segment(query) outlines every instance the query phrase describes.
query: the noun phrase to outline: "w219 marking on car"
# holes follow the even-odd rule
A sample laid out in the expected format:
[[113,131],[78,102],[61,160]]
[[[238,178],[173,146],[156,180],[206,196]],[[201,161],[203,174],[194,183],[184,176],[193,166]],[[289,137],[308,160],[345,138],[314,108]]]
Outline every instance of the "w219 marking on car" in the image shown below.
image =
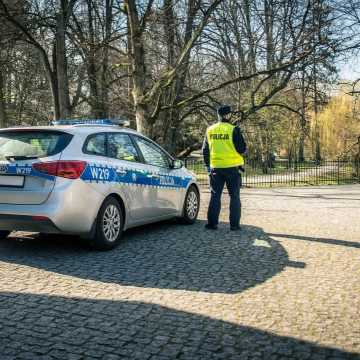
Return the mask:
[[136,226],[176,217],[186,224],[193,224],[197,219],[200,201],[198,185],[194,175],[183,166],[182,162],[173,158],[164,150],[151,140],[132,130],[115,125],[107,120],[93,120],[89,122],[76,120],[75,122],[59,122],[54,126],[4,129],[0,131],[0,238],[5,238],[11,231],[16,230],[46,233],[75,234],[87,239],[95,249],[108,250],[119,244],[123,231]]
[[16,167],[16,173],[20,175],[30,175],[31,171],[32,171],[31,167]]
[[103,181],[108,181],[110,177],[110,170],[107,168],[102,168],[91,166],[90,169],[93,179]]

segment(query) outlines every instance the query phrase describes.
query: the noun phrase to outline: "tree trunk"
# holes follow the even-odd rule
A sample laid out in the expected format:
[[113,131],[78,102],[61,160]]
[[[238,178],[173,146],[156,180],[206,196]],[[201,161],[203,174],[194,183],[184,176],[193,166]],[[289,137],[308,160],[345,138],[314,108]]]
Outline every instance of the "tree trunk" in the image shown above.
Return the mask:
[[[173,0],[164,0],[163,6],[164,8],[164,33],[166,38],[167,58],[167,69],[170,70],[175,66],[175,36],[176,26],[173,5]],[[176,140],[174,136],[176,119],[174,117],[174,109],[170,107],[170,109],[161,113],[158,120],[161,125],[161,131],[160,140],[165,149],[170,153],[174,153]],[[162,102],[168,104],[174,104],[176,93],[175,87],[173,84],[163,95]]]
[[54,112],[53,116],[54,120],[62,119],[62,115],[60,110],[59,95],[58,81],[57,72],[57,68],[56,66],[57,62],[56,45],[55,43],[53,47],[52,58],[52,62],[54,70],[52,70],[50,63],[48,58],[44,56],[42,57],[44,65],[46,77],[50,86],[51,90],[54,110]]
[[54,120],[58,120],[62,118],[62,116],[60,110],[58,92],[57,80],[56,76],[53,75],[55,74],[48,74],[48,80],[50,84],[52,95],[54,109],[53,118]]
[[58,7],[58,12],[56,16],[56,22],[57,26],[56,31],[56,36],[55,40],[56,44],[55,48],[56,50],[56,64],[54,64],[54,68],[56,65],[57,83],[58,91],[59,113],[60,118],[65,119],[71,117],[71,112],[69,94],[69,88],[67,66],[66,50],[65,37],[65,13],[64,13],[66,4],[64,0],[59,0]]
[[305,82],[304,73],[302,73],[301,84],[301,108],[300,129],[299,145],[298,154],[298,161],[300,162],[304,162],[305,160],[304,147],[305,149],[305,143],[306,121],[306,101],[305,86]]
[[272,0],[265,0],[264,3],[264,11],[265,23],[266,45],[266,55],[267,69],[270,70],[273,66],[274,51],[273,36],[273,5]]
[[[145,64],[140,64],[144,61],[140,58],[142,51],[138,49],[139,50],[135,50],[135,57],[136,59],[133,64],[133,87],[132,94],[134,102],[136,123],[137,132],[138,131],[146,136],[152,137],[152,124],[149,120],[149,109],[148,104],[144,101],[145,79]],[[133,46],[136,48],[138,45]]]
[[0,128],[5,128],[7,124],[6,101],[5,96],[5,83],[3,73],[3,69],[1,65],[0,67]]
[[151,138],[153,134],[152,133],[152,125],[149,123],[148,118],[149,111],[146,103],[141,102],[142,96],[139,96],[136,94],[135,85],[132,93],[134,100],[134,101],[136,124],[137,131]]
[[97,55],[94,25],[93,8],[93,0],[88,0],[87,3],[88,27],[89,29],[89,48],[87,54],[87,71],[89,83],[90,97],[90,103],[92,115],[96,118],[102,118],[105,116],[103,107],[99,92],[99,88],[98,83],[97,74],[96,57]]
[[102,65],[101,74],[101,101],[103,113],[103,117],[107,117],[108,113],[108,108],[109,96],[107,80],[108,78],[109,53],[109,48],[108,46],[110,41],[112,28],[112,22],[113,16],[112,12],[113,6],[113,0],[105,0],[105,36],[104,40],[105,46],[103,49]]
[[317,165],[318,163],[319,165],[322,159],[321,152],[321,147],[320,142],[319,135],[317,135],[316,138],[315,156],[315,157]]
[[[130,37],[128,34],[128,40],[126,44],[127,54],[128,65],[127,68],[127,76],[128,74],[127,81],[127,95],[130,103],[131,102],[133,106],[133,108],[135,108],[132,94],[133,90],[132,68],[131,44]],[[130,120],[130,128],[136,130],[137,125],[136,123],[136,119],[133,115]],[[130,24],[129,17],[127,17],[127,33],[130,34]]]
[[320,132],[318,120],[318,102],[317,81],[317,72],[316,65],[314,62],[314,109],[315,129],[315,160],[317,164],[321,164],[320,163],[322,159],[321,155],[320,136]]
[[299,140],[298,157],[298,162],[304,162],[305,160],[305,151],[304,147],[305,143],[305,138],[303,130],[301,129],[300,137]]
[[[178,132],[180,124],[180,109],[176,108],[171,108],[161,115],[164,120],[164,130],[163,137],[164,141],[163,145],[171,155],[176,152],[176,141],[178,136]],[[167,35],[167,45],[168,69],[174,68],[175,63],[175,44],[176,24],[173,5],[173,0],[164,0],[164,8],[165,22],[164,30]],[[190,51],[186,56],[183,63],[176,76],[173,84],[165,95],[167,98],[167,103],[173,105],[183,97],[185,85],[189,67]],[[187,18],[183,43],[185,44],[190,40],[193,33],[194,21],[197,10],[195,0],[188,1]]]
[[245,25],[247,36],[249,43],[249,58],[250,68],[251,72],[256,72],[256,61],[255,48],[255,44],[254,33],[252,28],[251,11],[251,1],[249,0],[244,0],[242,6],[243,4],[243,9],[245,17]]
[[128,40],[130,45],[130,55],[133,85],[132,92],[132,97],[133,97],[137,131],[147,136],[152,137],[152,126],[150,119],[148,106],[144,99],[144,97],[146,90],[146,74],[145,57],[141,26],[135,0],[125,0],[125,4],[128,18],[130,31],[128,36]]

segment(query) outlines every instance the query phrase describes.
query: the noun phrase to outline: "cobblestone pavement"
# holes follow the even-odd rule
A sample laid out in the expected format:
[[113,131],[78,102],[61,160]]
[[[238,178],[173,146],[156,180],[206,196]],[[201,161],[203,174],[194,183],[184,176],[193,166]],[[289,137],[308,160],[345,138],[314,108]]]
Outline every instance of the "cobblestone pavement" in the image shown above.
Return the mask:
[[[110,252],[94,252],[78,239],[70,237],[40,236],[18,233],[0,243],[0,360],[13,359],[255,359],[360,359],[360,186],[264,190],[244,190],[243,195],[243,230],[237,234],[228,230],[227,212],[224,208],[221,227],[216,232],[203,230],[208,194],[203,194],[203,204],[199,222],[191,227],[168,222],[128,231],[121,246]],[[227,208],[227,198],[225,194],[223,206]]]

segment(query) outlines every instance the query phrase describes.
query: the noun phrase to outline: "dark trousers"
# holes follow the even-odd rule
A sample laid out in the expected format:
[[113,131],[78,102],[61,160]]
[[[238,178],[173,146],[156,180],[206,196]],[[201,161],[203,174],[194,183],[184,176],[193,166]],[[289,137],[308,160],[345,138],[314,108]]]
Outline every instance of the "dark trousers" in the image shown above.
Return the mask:
[[221,208],[221,197],[225,183],[230,197],[230,226],[235,227],[239,226],[241,214],[240,189],[241,185],[241,176],[238,167],[230,168],[212,169],[210,175],[210,183],[211,197],[208,210],[208,224],[214,226],[218,225],[219,216]]

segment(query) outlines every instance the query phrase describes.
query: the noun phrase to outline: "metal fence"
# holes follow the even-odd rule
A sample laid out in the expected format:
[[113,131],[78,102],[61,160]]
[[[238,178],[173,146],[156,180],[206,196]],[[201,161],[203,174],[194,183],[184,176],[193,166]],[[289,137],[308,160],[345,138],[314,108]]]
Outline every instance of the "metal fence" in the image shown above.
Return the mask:
[[[242,182],[244,187],[267,187],[290,186],[321,185],[343,184],[360,183],[360,160],[333,160],[335,161],[328,160],[317,163],[313,161],[299,162],[281,160],[272,162],[271,166],[265,166],[262,162],[258,161],[248,162],[245,166],[245,171],[242,176]],[[185,159],[185,166],[196,174],[200,186],[204,187],[208,187],[209,178],[206,169],[202,160],[192,159]]]

